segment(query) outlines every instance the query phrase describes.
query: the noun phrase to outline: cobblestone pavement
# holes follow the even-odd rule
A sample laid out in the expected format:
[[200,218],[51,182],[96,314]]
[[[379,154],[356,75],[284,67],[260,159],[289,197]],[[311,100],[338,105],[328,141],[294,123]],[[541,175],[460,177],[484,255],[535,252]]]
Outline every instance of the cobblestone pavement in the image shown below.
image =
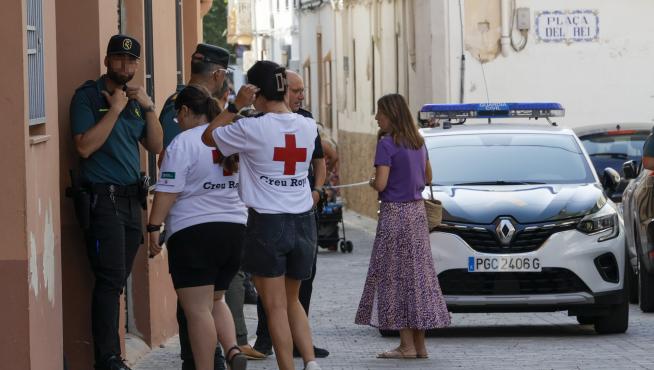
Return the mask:
[[[367,369],[654,369],[654,314],[642,314],[636,306],[632,305],[629,330],[626,334],[604,336],[596,335],[591,326],[579,326],[574,318],[562,313],[478,314],[453,314],[453,327],[442,330],[426,341],[431,358],[423,360],[384,360],[375,358],[376,353],[392,348],[399,343],[399,338],[382,338],[375,329],[352,324],[363,285],[374,236],[375,222],[351,213],[346,213],[347,236],[354,242],[354,252],[350,254],[321,251],[318,258],[318,269],[314,287],[310,318],[315,344],[328,349],[332,355],[318,361],[324,370]],[[163,346],[152,351],[137,363],[133,370],[176,370],[181,369],[178,338],[174,337]],[[275,359],[271,356],[265,360],[248,362],[249,370],[277,369]],[[252,341],[256,322],[256,308],[246,304],[246,317]],[[301,361],[297,360],[297,369],[302,369]]]

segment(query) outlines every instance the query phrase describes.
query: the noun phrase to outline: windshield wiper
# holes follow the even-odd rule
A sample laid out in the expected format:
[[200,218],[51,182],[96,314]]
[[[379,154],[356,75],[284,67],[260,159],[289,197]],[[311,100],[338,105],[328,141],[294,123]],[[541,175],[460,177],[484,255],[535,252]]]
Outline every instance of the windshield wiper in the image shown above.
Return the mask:
[[453,185],[456,186],[460,186],[483,185],[505,185],[503,186],[512,185],[537,185],[546,184],[542,182],[524,181],[480,181],[482,182],[477,182],[457,183]]
[[628,155],[624,153],[610,152],[600,152],[598,153],[594,153],[589,155],[590,157],[601,156],[608,156],[613,158],[624,159],[628,159],[629,157]]

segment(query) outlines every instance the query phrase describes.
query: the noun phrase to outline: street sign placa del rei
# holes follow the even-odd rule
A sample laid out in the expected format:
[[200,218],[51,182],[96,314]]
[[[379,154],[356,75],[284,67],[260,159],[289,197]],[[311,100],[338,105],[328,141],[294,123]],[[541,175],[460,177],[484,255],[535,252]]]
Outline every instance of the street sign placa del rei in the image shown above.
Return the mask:
[[546,11],[536,12],[535,17],[535,29],[538,40],[544,42],[568,43],[581,42],[590,42],[599,41],[599,18],[598,11],[594,10],[556,10],[552,11]]

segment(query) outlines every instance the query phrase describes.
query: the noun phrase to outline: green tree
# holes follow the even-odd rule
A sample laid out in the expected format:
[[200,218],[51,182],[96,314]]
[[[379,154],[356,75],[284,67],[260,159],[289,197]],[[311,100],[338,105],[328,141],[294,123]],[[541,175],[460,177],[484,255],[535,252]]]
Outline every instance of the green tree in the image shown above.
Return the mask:
[[213,0],[212,6],[209,12],[203,17],[203,34],[204,42],[231,50],[231,48],[226,41],[227,15],[227,0]]

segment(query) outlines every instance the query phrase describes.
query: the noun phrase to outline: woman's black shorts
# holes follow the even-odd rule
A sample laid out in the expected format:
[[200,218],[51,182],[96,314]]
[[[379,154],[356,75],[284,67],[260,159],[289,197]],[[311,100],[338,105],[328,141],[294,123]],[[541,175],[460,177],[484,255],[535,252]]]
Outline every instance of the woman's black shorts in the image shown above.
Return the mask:
[[169,256],[169,269],[175,289],[209,285],[214,285],[214,291],[226,290],[233,278],[240,268],[245,225],[233,223],[219,222],[211,222],[191,226],[175,232],[167,241],[167,245]]
[[257,276],[268,277],[277,277],[283,275],[296,280],[306,280],[311,277],[313,264],[317,247],[317,235],[315,214],[313,210],[300,214],[263,214],[251,209],[249,210],[247,231],[244,244],[244,261],[243,270]]

